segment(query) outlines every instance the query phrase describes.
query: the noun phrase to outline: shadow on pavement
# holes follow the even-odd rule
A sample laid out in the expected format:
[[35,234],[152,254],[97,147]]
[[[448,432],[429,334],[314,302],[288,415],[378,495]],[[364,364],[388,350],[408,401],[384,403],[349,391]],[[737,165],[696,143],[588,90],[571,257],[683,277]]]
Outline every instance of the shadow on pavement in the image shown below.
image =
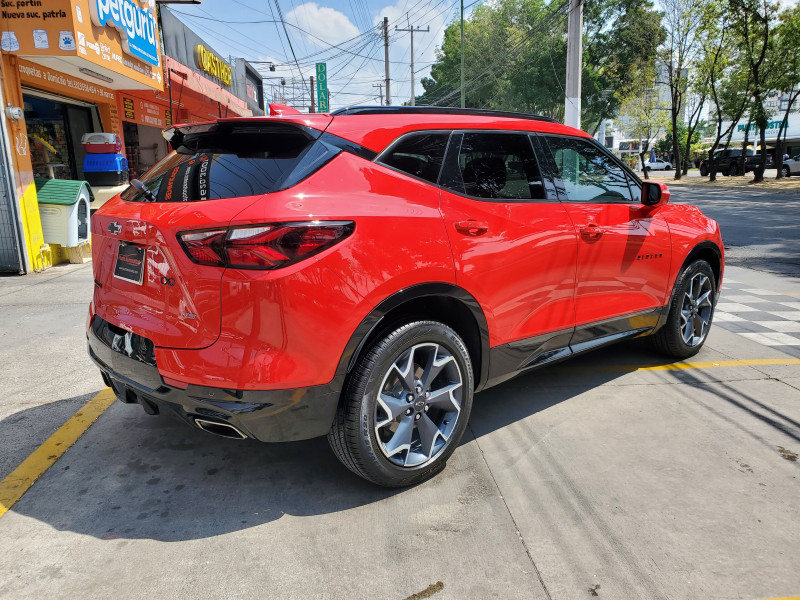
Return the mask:
[[[279,519],[354,510],[404,492],[379,488],[353,475],[336,460],[324,438],[292,443],[264,444],[249,440],[237,441],[214,437],[168,417],[149,417],[137,406],[115,403],[81,439],[48,471],[11,511],[48,523],[57,530],[66,530],[103,539],[153,539],[165,542],[205,538],[243,530]],[[478,438],[607,383],[638,367],[670,363],[633,342],[578,358],[558,366],[509,381],[476,396],[471,421],[472,432]],[[0,425],[0,434],[13,430],[16,423],[40,418],[49,405],[15,414]],[[456,477],[465,477],[451,466],[425,486],[443,486]],[[674,381],[699,381],[688,371],[669,371],[663,376]],[[468,431],[463,444],[469,444],[473,438]],[[624,368],[607,369],[610,363]]]

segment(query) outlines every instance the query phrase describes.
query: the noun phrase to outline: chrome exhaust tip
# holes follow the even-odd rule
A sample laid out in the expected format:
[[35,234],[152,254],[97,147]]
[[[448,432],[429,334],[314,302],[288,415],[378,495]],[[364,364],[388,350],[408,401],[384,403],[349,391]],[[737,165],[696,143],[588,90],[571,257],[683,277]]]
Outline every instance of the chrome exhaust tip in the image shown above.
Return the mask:
[[195,418],[194,423],[202,430],[212,434],[231,439],[245,439],[249,436],[247,436],[237,428],[229,424],[216,421],[211,421],[199,418]]

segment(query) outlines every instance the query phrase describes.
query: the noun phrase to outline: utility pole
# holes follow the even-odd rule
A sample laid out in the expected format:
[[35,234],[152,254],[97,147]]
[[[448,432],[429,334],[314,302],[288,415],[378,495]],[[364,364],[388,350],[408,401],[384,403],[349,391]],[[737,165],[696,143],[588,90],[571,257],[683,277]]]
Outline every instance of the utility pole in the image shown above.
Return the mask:
[[411,106],[415,106],[415,101],[414,82],[415,78],[414,65],[414,32],[429,32],[430,30],[429,26],[423,31],[419,26],[415,27],[411,26],[409,19],[408,24],[408,28],[404,29],[394,28],[399,32],[410,32],[411,38],[411,67]]
[[385,77],[386,99],[386,104],[387,106],[391,105],[390,90],[390,74],[389,51],[388,19],[388,17],[384,17],[383,22],[384,43],[385,51]]
[[310,110],[311,114],[316,112],[315,107],[315,97],[314,90],[315,92],[314,81],[314,76],[309,77],[311,93]]
[[383,85],[385,84],[377,83],[372,85],[373,88],[377,87],[379,89],[380,101],[380,105],[383,105]]
[[583,14],[583,0],[569,0],[567,60],[566,65],[566,88],[564,124],[580,129],[581,111],[581,86],[582,64],[582,36]]
[[464,23],[464,1],[461,0],[461,20],[460,24],[461,32],[461,62],[460,85],[460,104],[461,108],[465,108],[465,100],[464,77],[464,50],[465,46]]

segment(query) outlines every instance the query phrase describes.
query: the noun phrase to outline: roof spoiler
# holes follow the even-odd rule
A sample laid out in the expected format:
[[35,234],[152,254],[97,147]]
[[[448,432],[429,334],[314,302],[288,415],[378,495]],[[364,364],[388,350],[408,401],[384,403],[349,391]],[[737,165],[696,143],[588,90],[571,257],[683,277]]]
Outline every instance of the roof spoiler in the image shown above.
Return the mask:
[[269,116],[298,115],[302,114],[301,112],[289,106],[281,104],[275,103],[269,103]]

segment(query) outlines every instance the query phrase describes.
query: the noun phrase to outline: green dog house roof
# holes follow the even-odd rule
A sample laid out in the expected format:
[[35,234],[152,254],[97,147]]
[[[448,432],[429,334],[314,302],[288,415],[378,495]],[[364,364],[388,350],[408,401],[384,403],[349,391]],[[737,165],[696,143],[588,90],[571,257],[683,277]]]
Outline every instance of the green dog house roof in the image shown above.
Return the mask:
[[94,198],[93,193],[89,184],[85,181],[38,178],[34,178],[37,195],[38,203],[42,204],[73,205],[80,199],[82,189],[85,187],[90,203]]

